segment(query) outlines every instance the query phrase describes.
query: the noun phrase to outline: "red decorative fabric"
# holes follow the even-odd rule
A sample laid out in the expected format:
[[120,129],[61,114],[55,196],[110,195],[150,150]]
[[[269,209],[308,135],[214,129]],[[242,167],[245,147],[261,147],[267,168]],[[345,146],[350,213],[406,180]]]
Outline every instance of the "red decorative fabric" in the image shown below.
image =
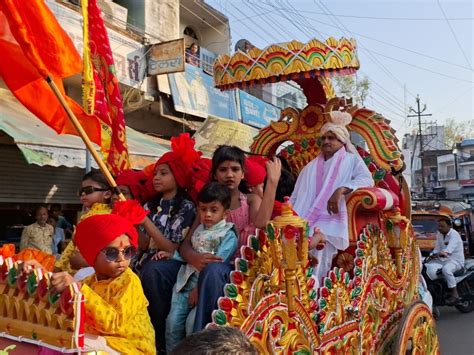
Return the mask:
[[9,257],[12,257],[15,253],[15,245],[13,244],[4,244],[4,245],[0,247],[0,256],[2,256],[4,260],[5,259]]
[[[271,218],[272,219],[273,219],[278,216],[281,216],[282,212],[283,203],[279,201],[276,201],[275,200]],[[297,214],[292,208],[292,214],[295,216],[297,216]]]
[[130,201],[116,202],[111,214],[94,215],[80,222],[77,226],[74,240],[81,254],[90,266],[94,265],[95,260],[100,251],[121,235],[125,234],[129,237],[131,245],[136,247],[138,243],[138,235],[134,225],[141,223],[144,219],[146,215],[145,210],[134,200],[128,200]]
[[200,157],[202,153],[195,150],[195,141],[190,137],[189,133],[183,133],[176,137],[171,138],[171,151],[166,153],[159,159],[155,165],[155,170],[160,165],[167,164],[170,168],[179,187],[183,188],[187,188],[190,182],[191,170],[192,164],[196,162]]
[[13,259],[17,261],[19,260],[23,261],[34,260],[38,261],[43,267],[47,271],[51,272],[54,270],[54,266],[56,261],[55,255],[48,254],[37,249],[31,248],[26,248],[21,251],[13,256]]
[[123,185],[128,187],[136,200],[143,204],[150,200],[156,192],[153,190],[153,186],[150,183],[151,180],[147,177],[143,171],[126,170],[121,173],[116,177],[116,181],[117,185]]
[[269,159],[259,156],[251,156],[246,158],[245,163],[245,179],[250,187],[252,187],[264,183],[266,175],[266,164]]
[[192,164],[191,169],[192,170],[190,179],[190,183],[188,188],[188,192],[191,198],[197,203],[197,196],[206,183],[210,182],[210,175],[211,171],[212,163],[211,159],[205,158],[200,158]]
[[88,110],[91,110],[102,121],[102,139],[101,150],[104,156],[104,159],[110,171],[115,175],[130,168],[129,156],[126,138],[126,132],[125,119],[122,100],[119,83],[116,74],[116,70],[109,39],[106,27],[102,17],[102,12],[96,0],[89,0],[87,8],[88,25],[89,42],[83,44],[90,47],[90,61],[92,68],[84,68],[87,70],[93,69],[93,82],[84,82],[85,88],[94,87],[93,94],[86,98]]

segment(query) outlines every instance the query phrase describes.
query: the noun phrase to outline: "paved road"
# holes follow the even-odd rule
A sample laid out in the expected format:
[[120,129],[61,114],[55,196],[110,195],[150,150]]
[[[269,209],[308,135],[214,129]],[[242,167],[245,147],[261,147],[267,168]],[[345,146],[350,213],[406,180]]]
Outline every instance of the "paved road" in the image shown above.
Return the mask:
[[474,312],[467,314],[463,314],[452,307],[441,307],[441,314],[437,322],[437,330],[440,343],[441,355],[474,355]]

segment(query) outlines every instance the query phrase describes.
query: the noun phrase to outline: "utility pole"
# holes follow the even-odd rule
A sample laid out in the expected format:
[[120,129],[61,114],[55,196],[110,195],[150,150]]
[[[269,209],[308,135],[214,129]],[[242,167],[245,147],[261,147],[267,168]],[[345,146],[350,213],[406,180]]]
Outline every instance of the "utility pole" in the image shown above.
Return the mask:
[[418,135],[420,143],[420,151],[419,156],[421,160],[421,169],[422,189],[422,197],[424,198],[426,195],[426,189],[424,177],[424,147],[423,143],[422,124],[421,117],[432,116],[431,114],[422,114],[426,109],[426,103],[423,108],[424,109],[420,109],[420,98],[418,94],[416,100],[417,104],[417,108],[416,112],[411,106],[409,112],[415,113],[415,115],[409,115],[406,117],[418,117]]

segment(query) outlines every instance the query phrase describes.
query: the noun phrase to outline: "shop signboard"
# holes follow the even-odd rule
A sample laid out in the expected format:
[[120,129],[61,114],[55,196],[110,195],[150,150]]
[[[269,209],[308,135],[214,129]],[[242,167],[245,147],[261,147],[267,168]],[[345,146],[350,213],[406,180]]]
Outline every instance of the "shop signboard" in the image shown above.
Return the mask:
[[222,91],[214,87],[213,77],[203,72],[201,68],[186,63],[185,68],[185,72],[180,73],[168,74],[171,91],[175,108],[178,111],[196,116],[206,118],[211,115],[212,116],[234,120],[238,120],[236,100],[234,91]]
[[265,102],[260,99],[245,92],[241,90],[238,90],[240,109],[240,115],[243,123],[259,128],[266,127],[272,121],[277,121],[280,117],[281,110],[275,106]]
[[179,72],[184,72],[185,68],[185,59],[184,38],[155,44],[149,49],[148,62],[148,75],[156,75]]

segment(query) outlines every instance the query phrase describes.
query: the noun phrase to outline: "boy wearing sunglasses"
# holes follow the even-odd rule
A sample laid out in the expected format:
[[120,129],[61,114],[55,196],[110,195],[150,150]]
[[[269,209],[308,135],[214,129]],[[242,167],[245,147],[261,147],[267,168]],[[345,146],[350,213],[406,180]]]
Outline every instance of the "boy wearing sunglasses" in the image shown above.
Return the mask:
[[[135,200],[134,201],[116,202],[111,214],[94,215],[80,222],[76,229],[75,242],[81,254],[89,265],[93,265],[96,273],[81,281],[81,291],[86,299],[85,306],[85,343],[88,350],[101,350],[113,354],[127,354],[136,353],[155,354],[155,340],[154,331],[147,310],[148,303],[143,292],[140,280],[129,267],[130,260],[135,254],[138,238],[135,225],[142,223],[145,218],[146,213]],[[61,293],[75,281],[71,275],[65,272],[52,274],[52,286],[57,293]]]
[[[80,189],[78,195],[83,206],[83,213],[80,217],[80,221],[84,220],[89,217],[98,214],[108,214],[112,211],[110,205],[112,194],[112,189],[105,177],[100,171],[93,170],[83,176]],[[72,240],[65,248],[55,266],[56,271],[65,271],[74,275],[80,270],[82,275],[78,276],[78,281],[85,276],[90,275],[90,269],[83,257],[78,253],[74,242]]]
[[[211,182],[204,186],[198,195],[198,212],[201,223],[194,232],[191,238],[192,248],[199,253],[211,253],[221,258],[223,262],[228,262],[237,249],[237,234],[233,223],[225,222],[230,210],[231,197],[230,191],[226,186],[216,182]],[[198,297],[198,283],[199,271],[190,264],[184,264],[179,270],[176,283],[173,289],[171,308],[166,323],[166,349],[169,353],[185,336],[193,332],[196,308]],[[176,251],[173,259],[183,260]],[[167,257],[166,253],[160,252],[162,257]]]

